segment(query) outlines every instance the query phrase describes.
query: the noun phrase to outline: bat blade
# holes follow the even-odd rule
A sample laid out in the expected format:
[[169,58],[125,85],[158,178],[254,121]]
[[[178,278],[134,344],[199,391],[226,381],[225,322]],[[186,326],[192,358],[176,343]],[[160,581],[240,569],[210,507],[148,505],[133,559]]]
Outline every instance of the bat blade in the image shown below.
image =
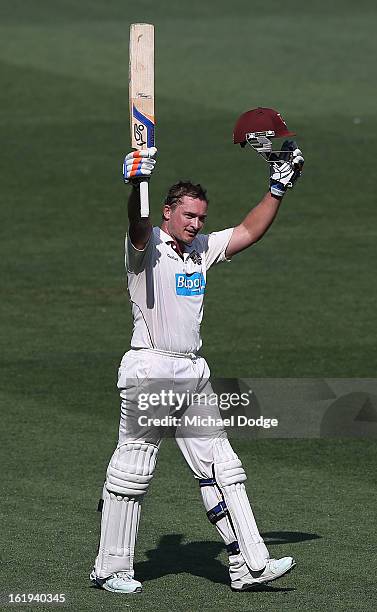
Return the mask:
[[[132,24],[130,28],[129,59],[129,98],[131,146],[135,149],[143,149],[155,146],[154,88],[154,26],[150,24]],[[149,216],[148,182],[143,180],[140,186],[141,204],[141,217]]]

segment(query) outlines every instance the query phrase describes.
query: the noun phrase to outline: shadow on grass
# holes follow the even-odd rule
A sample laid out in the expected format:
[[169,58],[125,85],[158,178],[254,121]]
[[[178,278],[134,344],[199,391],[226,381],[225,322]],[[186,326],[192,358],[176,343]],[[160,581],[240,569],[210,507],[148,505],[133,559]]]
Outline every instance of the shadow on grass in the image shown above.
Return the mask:
[[283,532],[278,531],[264,532],[262,536],[267,546],[271,546],[279,544],[291,543],[296,543],[303,542],[309,540],[319,539],[322,537],[317,534],[301,532],[291,532],[287,531]]
[[[226,567],[217,557],[224,550],[224,546],[221,542],[207,541],[202,541],[183,543],[184,534],[170,534],[162,537],[157,548],[146,552],[148,560],[136,564],[135,571],[137,578],[143,582],[153,580],[169,574],[176,575],[182,573],[190,574],[206,578],[214,583],[229,584],[229,577]],[[320,536],[313,534],[297,532],[270,532],[263,534],[268,545],[284,543],[292,543],[319,538]],[[288,588],[277,588],[266,585],[261,586],[254,590],[274,592],[295,590]]]

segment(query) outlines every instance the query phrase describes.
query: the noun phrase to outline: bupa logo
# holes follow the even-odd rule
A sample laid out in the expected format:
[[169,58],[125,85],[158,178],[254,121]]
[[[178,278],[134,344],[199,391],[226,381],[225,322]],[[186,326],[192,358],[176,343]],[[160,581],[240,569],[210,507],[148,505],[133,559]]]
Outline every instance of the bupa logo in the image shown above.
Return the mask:
[[200,295],[204,294],[206,285],[204,277],[202,272],[197,272],[190,275],[179,273],[176,274],[176,295],[191,296]]

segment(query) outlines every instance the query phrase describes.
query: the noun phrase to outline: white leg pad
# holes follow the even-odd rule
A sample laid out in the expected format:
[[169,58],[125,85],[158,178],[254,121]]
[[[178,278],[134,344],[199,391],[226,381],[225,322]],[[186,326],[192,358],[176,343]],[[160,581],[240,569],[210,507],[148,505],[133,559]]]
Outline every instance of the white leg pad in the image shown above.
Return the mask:
[[238,542],[240,550],[249,568],[253,571],[258,571],[264,568],[269,557],[269,553],[259,532],[247,495],[244,482],[247,478],[240,460],[232,448],[227,438],[217,438],[214,442],[214,476],[224,498]]
[[95,573],[98,578],[105,578],[116,572],[127,571],[133,576],[133,568],[134,552],[140,516],[141,504],[143,497],[147,491],[156,463],[158,448],[154,445],[143,443],[127,443],[117,448],[110,461],[108,469],[104,492],[104,502],[102,511],[100,545],[95,563]]

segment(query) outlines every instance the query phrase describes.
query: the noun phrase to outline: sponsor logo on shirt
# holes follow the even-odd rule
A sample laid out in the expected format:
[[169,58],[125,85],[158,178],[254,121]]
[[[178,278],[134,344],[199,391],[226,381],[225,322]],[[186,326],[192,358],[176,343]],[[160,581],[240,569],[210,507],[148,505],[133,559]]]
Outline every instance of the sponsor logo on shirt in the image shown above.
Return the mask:
[[167,252],[167,256],[175,261],[179,261],[179,258],[172,255],[168,253]]
[[192,274],[176,273],[176,294],[184,296],[193,296],[200,295],[204,294],[206,285],[203,273],[196,272]]

